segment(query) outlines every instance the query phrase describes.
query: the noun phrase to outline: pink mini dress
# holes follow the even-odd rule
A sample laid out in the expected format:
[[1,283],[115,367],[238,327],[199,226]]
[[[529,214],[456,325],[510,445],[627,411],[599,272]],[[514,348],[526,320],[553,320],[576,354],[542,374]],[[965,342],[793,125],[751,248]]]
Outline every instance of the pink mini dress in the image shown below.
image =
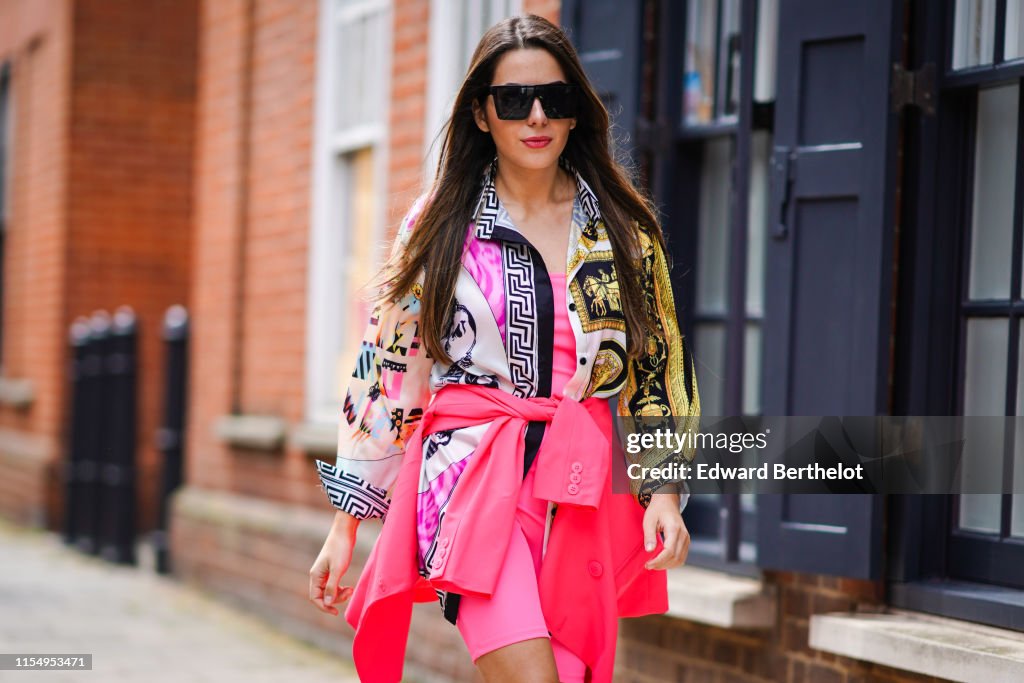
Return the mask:
[[[516,521],[495,589],[490,598],[471,595],[461,596],[456,624],[468,648],[474,662],[482,655],[510,644],[533,638],[550,638],[541,607],[538,583],[541,565],[543,541],[548,501],[532,496],[535,468],[531,467],[523,482],[517,506]],[[556,304],[555,313],[552,376],[552,395],[561,394],[566,383],[576,371],[577,355],[575,340],[566,306],[566,273],[549,274]],[[583,683],[587,671],[584,662],[553,638],[551,644],[560,681],[564,683]]]

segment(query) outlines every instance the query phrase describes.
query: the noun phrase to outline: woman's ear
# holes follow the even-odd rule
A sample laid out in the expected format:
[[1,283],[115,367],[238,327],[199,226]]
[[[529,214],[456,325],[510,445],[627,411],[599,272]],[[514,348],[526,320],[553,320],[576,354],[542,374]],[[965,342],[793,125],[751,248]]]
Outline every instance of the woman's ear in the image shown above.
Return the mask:
[[479,129],[484,132],[489,132],[489,127],[486,115],[478,100],[473,100],[472,105],[472,109],[475,122]]
[[577,120],[576,118],[572,118],[570,122],[570,130],[574,129],[575,128],[577,124]]

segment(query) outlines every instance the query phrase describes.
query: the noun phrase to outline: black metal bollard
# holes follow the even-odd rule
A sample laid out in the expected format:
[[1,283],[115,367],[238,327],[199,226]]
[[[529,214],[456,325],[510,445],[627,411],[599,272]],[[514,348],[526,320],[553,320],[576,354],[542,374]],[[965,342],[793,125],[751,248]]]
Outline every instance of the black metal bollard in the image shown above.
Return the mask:
[[82,363],[82,385],[79,415],[74,418],[81,426],[81,456],[78,481],[80,486],[78,523],[80,532],[77,536],[76,545],[82,551],[94,554],[99,552],[101,537],[100,503],[102,495],[100,488],[100,468],[104,456],[105,436],[104,412],[106,376],[104,359],[106,355],[110,331],[110,316],[104,311],[96,311],[89,319],[89,335]]
[[135,495],[136,471],[136,365],[138,328],[135,314],[130,307],[122,306],[115,311],[105,363],[107,382],[103,403],[105,445],[100,477],[102,494],[100,500],[102,536],[101,555],[110,562],[135,563],[136,511]]
[[84,410],[87,393],[86,383],[90,336],[89,318],[79,317],[70,327],[71,360],[69,365],[70,395],[70,418],[69,441],[64,470],[66,492],[64,510],[63,539],[66,544],[75,545],[86,531],[83,503],[84,462],[87,456],[86,428]]
[[171,569],[169,551],[169,513],[168,506],[170,494],[183,482],[183,449],[186,407],[188,338],[189,332],[189,322],[187,310],[183,306],[175,305],[167,310],[164,317],[163,335],[166,353],[164,415],[163,424],[156,432],[157,449],[162,453],[163,463],[158,518],[158,527],[151,535],[155,549],[157,572],[169,573]]

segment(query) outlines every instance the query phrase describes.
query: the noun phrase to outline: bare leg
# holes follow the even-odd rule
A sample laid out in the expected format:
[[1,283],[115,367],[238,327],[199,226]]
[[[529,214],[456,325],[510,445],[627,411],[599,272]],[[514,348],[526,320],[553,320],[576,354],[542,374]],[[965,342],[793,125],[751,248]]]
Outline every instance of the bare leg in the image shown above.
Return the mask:
[[487,683],[557,683],[558,679],[556,667],[549,638],[534,638],[505,646],[481,656],[475,661]]

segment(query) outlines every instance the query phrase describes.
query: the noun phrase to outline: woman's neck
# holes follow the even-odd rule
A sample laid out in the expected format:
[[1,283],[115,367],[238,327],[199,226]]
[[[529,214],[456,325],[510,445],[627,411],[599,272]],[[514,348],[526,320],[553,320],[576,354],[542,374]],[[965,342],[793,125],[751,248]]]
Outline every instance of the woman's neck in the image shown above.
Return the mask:
[[507,163],[503,164],[499,161],[495,185],[504,203],[518,206],[528,212],[535,208],[540,208],[565,201],[572,196],[572,182],[567,173],[561,173],[558,164],[542,169],[526,169]]

